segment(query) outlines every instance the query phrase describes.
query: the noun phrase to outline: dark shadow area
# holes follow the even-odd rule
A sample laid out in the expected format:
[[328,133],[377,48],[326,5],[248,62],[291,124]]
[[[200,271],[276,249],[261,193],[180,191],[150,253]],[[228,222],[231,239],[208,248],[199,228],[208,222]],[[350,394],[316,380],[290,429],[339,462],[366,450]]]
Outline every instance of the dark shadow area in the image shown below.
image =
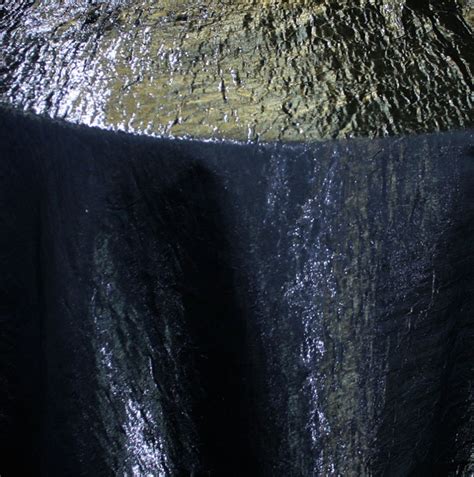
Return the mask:
[[32,168],[32,158],[22,142],[8,141],[2,138],[0,161],[0,344],[0,473],[7,475],[33,475],[32,460],[38,468],[39,456],[38,447],[40,423],[40,405],[38,401],[38,390],[41,386],[40,371],[41,362],[40,319],[41,302],[39,252],[40,232],[38,211],[39,207],[38,199],[41,186],[37,171]]
[[[133,180],[124,186],[118,202],[133,204],[132,209],[126,216],[128,232],[113,239],[111,259],[116,265],[120,292],[145,316],[153,316],[145,331],[154,343],[149,349],[160,372],[154,371],[154,378],[169,396],[162,401],[163,413],[169,427],[169,439],[174,443],[172,452],[176,467],[172,475],[249,475],[255,467],[253,452],[249,437],[247,411],[249,405],[246,393],[246,328],[235,293],[231,246],[220,208],[225,192],[209,170],[189,157],[184,157],[186,164],[173,179],[160,180],[161,171],[154,158],[148,161],[141,158],[140,166],[135,169]],[[178,299],[179,309],[171,322],[163,308],[163,300]],[[169,323],[170,332],[175,334],[174,349],[165,349],[162,326]],[[170,269],[163,281],[163,253]],[[176,382],[173,375],[167,376],[171,369],[176,369],[182,382]],[[194,462],[186,446],[193,448]],[[169,360],[169,368],[158,363]],[[184,423],[182,418],[184,412],[188,415]],[[115,223],[114,230],[121,228]]]

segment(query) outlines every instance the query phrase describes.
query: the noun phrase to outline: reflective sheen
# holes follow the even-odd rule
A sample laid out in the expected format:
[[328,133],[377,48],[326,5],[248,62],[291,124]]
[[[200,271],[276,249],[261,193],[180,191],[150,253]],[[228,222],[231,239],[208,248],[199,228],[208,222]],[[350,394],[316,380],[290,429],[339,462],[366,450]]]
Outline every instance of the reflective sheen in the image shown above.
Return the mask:
[[469,1],[365,0],[351,1],[319,0],[233,0],[47,1],[24,1],[6,1],[1,22],[1,47],[4,52],[0,100],[22,108],[79,123],[155,135],[227,138],[242,140],[304,140],[356,136],[378,136],[459,128],[472,125],[472,5]]

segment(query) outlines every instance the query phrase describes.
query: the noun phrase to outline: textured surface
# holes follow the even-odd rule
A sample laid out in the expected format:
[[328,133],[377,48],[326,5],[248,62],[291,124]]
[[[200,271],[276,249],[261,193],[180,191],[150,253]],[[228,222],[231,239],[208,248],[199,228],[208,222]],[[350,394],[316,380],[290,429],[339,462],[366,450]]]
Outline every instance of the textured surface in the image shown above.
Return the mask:
[[8,1],[4,3],[1,22],[2,74],[0,100],[16,106],[85,124],[163,135],[256,139],[308,140],[352,136],[379,136],[460,128],[472,125],[472,2],[450,0],[304,1],[268,0],[82,1]]
[[267,477],[472,475],[473,398],[474,170],[470,133],[450,133],[391,139],[337,141],[309,146],[210,144],[142,138],[64,125],[2,111],[0,126],[0,322],[0,472],[2,477],[33,476],[262,476]]

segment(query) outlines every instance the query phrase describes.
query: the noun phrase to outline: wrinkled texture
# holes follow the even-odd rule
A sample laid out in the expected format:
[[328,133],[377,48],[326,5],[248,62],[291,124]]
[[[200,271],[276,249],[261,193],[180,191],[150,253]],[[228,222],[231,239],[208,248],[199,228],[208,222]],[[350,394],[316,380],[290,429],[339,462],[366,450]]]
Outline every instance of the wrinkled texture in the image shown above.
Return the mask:
[[228,138],[242,140],[308,140],[355,136],[379,136],[472,127],[473,1],[437,0],[343,0],[233,0],[47,1],[6,1],[4,6],[0,29],[2,53],[0,100],[18,107],[84,124],[158,135]]
[[472,475],[474,324],[474,167],[471,133],[461,132],[389,139],[337,141],[311,145],[244,145],[153,139],[72,126],[2,110],[0,118],[0,320],[0,472],[2,476],[258,476],[271,477]]
[[260,476],[264,477],[473,475],[474,471],[473,321],[474,311],[474,173],[471,132],[302,144],[241,144],[154,140],[71,126],[10,111],[10,106],[82,124],[154,135],[258,140],[309,140],[358,136],[373,137],[471,127],[472,123],[472,2],[448,0],[310,1],[261,0],[7,1],[2,4],[0,32],[1,56],[0,113],[0,470],[2,477],[179,476]]

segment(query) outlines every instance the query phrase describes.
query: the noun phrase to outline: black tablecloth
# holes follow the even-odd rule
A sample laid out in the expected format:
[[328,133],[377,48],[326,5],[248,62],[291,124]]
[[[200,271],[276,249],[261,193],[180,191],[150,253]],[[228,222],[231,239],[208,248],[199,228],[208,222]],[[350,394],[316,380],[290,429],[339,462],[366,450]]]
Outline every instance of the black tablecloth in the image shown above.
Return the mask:
[[245,144],[145,138],[69,125],[2,109],[0,124],[0,470],[1,476],[171,476],[460,475],[469,470],[473,426],[474,206],[474,165],[471,133],[466,131],[381,139],[363,139],[307,144]]

